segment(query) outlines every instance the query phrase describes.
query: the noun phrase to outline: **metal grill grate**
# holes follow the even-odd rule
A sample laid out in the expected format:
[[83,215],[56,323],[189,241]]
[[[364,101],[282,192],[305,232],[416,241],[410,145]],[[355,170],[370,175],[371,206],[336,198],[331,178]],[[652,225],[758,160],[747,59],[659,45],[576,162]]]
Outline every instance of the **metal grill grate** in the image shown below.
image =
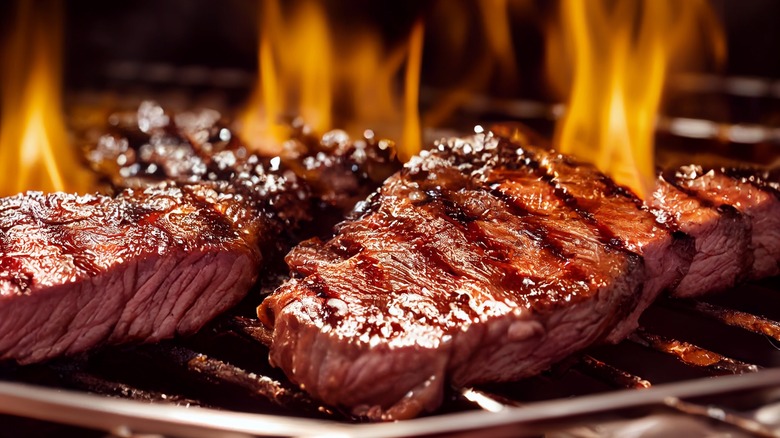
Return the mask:
[[[699,301],[663,299],[651,307],[641,319],[642,327],[620,345],[597,347],[567,360],[539,376],[515,382],[454,389],[441,409],[428,420],[441,416],[467,417],[481,411],[500,412],[531,408],[541,403],[562,406],[564,402],[600,397],[607,401],[623,393],[636,394],[637,399],[622,416],[636,415],[636,408],[666,408],[689,415],[710,417],[722,423],[753,433],[778,433],[756,420],[736,413],[735,409],[753,409],[780,398],[780,375],[771,374],[763,382],[747,381],[728,385],[729,393],[739,389],[774,389],[774,399],[752,394],[749,405],[734,406],[735,398],[714,387],[702,387],[696,395],[707,396],[705,404],[680,399],[690,395],[685,386],[705,378],[742,374],[766,375],[767,370],[780,373],[780,309],[767,303],[775,303],[780,292],[780,277],[764,281],[742,285],[726,293]],[[279,371],[268,366],[264,335],[256,320],[238,316],[225,317],[191,339],[148,346],[105,349],[83,357],[24,367],[8,367],[1,371],[5,380],[30,383],[43,387],[67,389],[164,406],[196,406],[224,411],[269,415],[278,420],[302,417],[323,420],[359,431],[361,420],[321,405],[285,380]],[[580,407],[576,417],[560,415],[554,423],[544,426],[555,429],[564,424],[603,421],[603,415],[615,415],[594,404]],[[659,401],[650,396],[642,403],[642,397],[658,384],[671,395]],[[537,427],[542,418],[530,418],[517,423]],[[489,416],[482,416],[472,426],[490,426]]]

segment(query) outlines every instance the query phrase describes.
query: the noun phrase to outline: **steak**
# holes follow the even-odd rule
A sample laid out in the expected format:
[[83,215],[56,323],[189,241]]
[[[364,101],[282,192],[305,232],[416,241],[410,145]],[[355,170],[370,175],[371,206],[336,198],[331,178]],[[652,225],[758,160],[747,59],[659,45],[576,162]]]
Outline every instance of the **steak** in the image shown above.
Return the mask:
[[675,175],[678,185],[691,193],[716,205],[726,205],[734,208],[744,215],[751,230],[749,249],[752,253],[754,261],[748,276],[756,279],[780,274],[780,194],[775,183],[768,182],[757,175],[735,169],[712,169],[706,170],[699,166],[692,165],[680,168]]
[[[86,158],[92,167],[115,187],[138,187],[170,181],[189,184],[201,181],[229,181],[231,185],[262,190],[265,183],[262,175],[271,172],[280,177],[298,181],[301,199],[293,201],[311,210],[306,212],[300,211],[295,220],[308,222],[310,214],[317,214],[320,223],[324,214],[331,214],[339,220],[359,201],[363,199],[389,176],[400,168],[393,143],[376,137],[352,139],[343,131],[335,130],[318,137],[313,135],[303,126],[294,126],[290,139],[286,141],[279,156],[263,156],[253,152],[230,130],[230,122],[214,109],[203,109],[180,113],[170,113],[154,101],[145,101],[134,111],[117,112],[108,117],[109,125],[96,134],[91,130],[79,133],[86,150]],[[289,228],[300,229],[293,222]]]
[[753,265],[753,252],[751,248],[751,228],[749,219],[730,204],[713,204],[710,199],[698,197],[696,193],[683,187],[684,182],[671,171],[659,176],[655,190],[647,202],[654,210],[661,222],[671,222],[695,239],[696,253],[687,274],[671,292],[675,296],[687,298],[728,289],[732,287],[747,276]]
[[408,418],[437,407],[446,385],[465,386],[484,382],[513,380],[536,374],[562,358],[597,342],[613,341],[634,329],[638,315],[663,288],[679,281],[692,257],[692,241],[661,223],[631,193],[618,187],[592,167],[532,145],[488,134],[438,144],[432,152],[423,152],[356,209],[355,217],[339,225],[336,235],[328,241],[311,240],[298,246],[286,258],[294,277],[263,302],[257,314],[273,331],[270,360],[314,396],[333,405],[348,407],[354,414],[376,419]]
[[254,283],[262,259],[257,243],[258,226],[241,217],[231,217],[229,213],[235,206],[236,200],[204,187],[163,186],[140,191],[128,190],[115,197],[97,195],[79,196],[58,193],[46,195],[37,191],[2,199],[0,206],[0,358],[29,363],[78,352],[106,343],[149,342],[194,332],[215,316],[236,304]]

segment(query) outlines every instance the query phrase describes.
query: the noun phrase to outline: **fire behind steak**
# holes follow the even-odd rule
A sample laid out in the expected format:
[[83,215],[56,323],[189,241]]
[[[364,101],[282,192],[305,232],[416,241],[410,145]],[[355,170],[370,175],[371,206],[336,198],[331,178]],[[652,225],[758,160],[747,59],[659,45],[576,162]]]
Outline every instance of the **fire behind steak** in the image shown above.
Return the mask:
[[[88,155],[93,166],[115,184],[116,196],[27,193],[0,200],[0,358],[29,363],[83,351],[105,343],[151,342],[177,335],[190,334],[243,298],[259,276],[268,272],[317,214],[347,208],[353,197],[361,197],[375,186],[369,181],[395,165],[391,148],[378,148],[376,142],[353,142],[341,133],[332,133],[320,142],[309,140],[310,148],[299,147],[282,158],[263,157],[250,153],[234,138],[215,111],[172,115],[150,101],[143,103],[137,113],[114,115],[112,133],[103,135]],[[321,190],[320,176],[342,181],[340,196]],[[317,147],[330,149],[330,154],[319,157]]]
[[514,380],[540,372],[565,356],[598,342],[617,342],[635,328],[638,316],[661,291],[683,285],[698,246],[668,214],[663,221],[631,194],[591,167],[508,134],[505,138],[492,133],[441,143],[411,161],[356,210],[353,218],[339,225],[336,235],[328,241],[313,239],[299,245],[286,258],[294,276],[259,306],[258,315],[273,331],[270,359],[293,380],[319,399],[375,419],[404,419],[438,407],[445,387]]

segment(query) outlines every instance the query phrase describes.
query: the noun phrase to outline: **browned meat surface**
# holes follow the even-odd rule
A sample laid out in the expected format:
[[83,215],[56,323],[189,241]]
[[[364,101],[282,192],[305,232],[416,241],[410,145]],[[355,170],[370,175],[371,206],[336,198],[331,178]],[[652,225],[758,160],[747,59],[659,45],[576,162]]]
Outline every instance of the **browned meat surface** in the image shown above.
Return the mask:
[[[612,184],[596,170],[529,145],[492,136],[453,140],[411,161],[402,172],[389,179],[329,241],[309,240],[286,257],[294,278],[265,300],[257,314],[274,329],[270,360],[313,395],[329,403],[350,408],[356,414],[385,419],[410,417],[437,407],[446,384],[467,385],[483,382],[512,380],[537,373],[558,360],[593,343],[615,338],[615,332],[632,330],[637,307],[645,305],[649,253],[658,258],[660,273],[671,271],[667,285],[678,282],[692,254],[690,240],[675,235],[630,195]],[[586,198],[583,191],[597,191]]]
[[80,196],[31,192],[0,200],[0,351],[0,358],[30,363],[61,355],[77,353],[104,343],[149,342],[194,332],[215,316],[237,303],[246,293],[255,280],[261,259],[257,243],[258,226],[240,215],[230,216],[237,200],[204,187],[157,187],[139,191],[128,190],[114,198],[96,195]]
[[677,297],[691,297],[727,289],[732,287],[746,276],[753,264],[753,254],[750,249],[751,235],[750,224],[747,218],[730,205],[714,205],[710,202],[680,188],[681,181],[675,175],[663,176],[658,177],[656,189],[647,202],[655,210],[660,222],[671,222],[695,239],[696,253],[686,276],[671,292]]
[[748,220],[751,231],[750,249],[754,260],[750,274],[751,278],[761,278],[780,274],[780,195],[775,184],[765,182],[757,176],[735,170],[723,169],[704,170],[699,165],[682,167],[675,175],[679,186],[693,194],[716,205],[728,205],[742,213]]

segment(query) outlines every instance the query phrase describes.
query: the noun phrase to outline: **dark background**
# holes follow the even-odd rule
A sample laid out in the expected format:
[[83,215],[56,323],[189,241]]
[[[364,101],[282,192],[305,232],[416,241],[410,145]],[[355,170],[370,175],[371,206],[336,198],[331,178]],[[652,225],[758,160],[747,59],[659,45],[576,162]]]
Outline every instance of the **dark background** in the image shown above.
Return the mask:
[[[258,2],[253,0],[145,0],[129,2],[100,2],[71,0],[66,2],[66,51],[68,83],[74,86],[91,86],[107,78],[106,66],[116,62],[159,63],[236,68],[252,71],[256,69]],[[744,75],[780,78],[780,2],[773,0],[713,0],[713,8],[724,23],[728,42],[728,60],[722,72],[727,75]],[[369,22],[381,29],[382,34],[390,41],[404,34],[415,18],[421,16],[431,20],[438,18],[436,12],[440,7],[474,9],[474,1],[450,0],[443,5],[434,1],[369,2],[352,0],[322,1],[339,27]],[[520,68],[529,84],[527,90],[538,90],[535,76],[541,67],[544,50],[543,23],[551,16],[550,2],[531,2],[535,16],[514,17],[513,36]],[[430,81],[437,79],[433,73],[441,69],[442,60],[436,57],[435,48],[440,27],[446,25],[439,22],[427,30],[424,71]],[[474,45],[481,42],[475,37]]]
[[[129,2],[101,2],[81,0],[68,0],[63,3],[65,12],[65,84],[68,92],[109,91],[128,94],[174,90],[196,93],[217,91],[228,97],[229,104],[238,104],[246,99],[253,85],[257,69],[258,23],[260,19],[260,0],[142,0]],[[323,0],[322,4],[338,30],[367,25],[379,30],[388,47],[404,39],[414,21],[421,17],[426,23],[425,46],[423,53],[422,83],[424,90],[449,90],[483,60],[484,36],[476,0],[440,0],[380,2],[357,0]],[[780,43],[780,2],[773,0],[712,0],[713,9],[723,23],[727,40],[727,61],[714,73],[728,78],[745,76],[761,78],[766,90],[750,96],[748,103],[739,95],[724,103],[720,97],[713,103],[711,97],[667,100],[666,106],[679,117],[703,112],[708,119],[735,122],[739,121],[780,125]],[[545,78],[545,27],[555,16],[555,1],[509,0],[512,34],[518,69],[517,80],[509,81],[499,73],[479,92],[503,98],[550,102],[559,101]],[[3,2],[0,35],[7,36],[15,2]],[[465,45],[455,50],[450,47],[453,35],[461,35]],[[449,20],[452,15],[466,16],[466,22]],[[296,1],[284,1],[283,8],[295,7]]]

